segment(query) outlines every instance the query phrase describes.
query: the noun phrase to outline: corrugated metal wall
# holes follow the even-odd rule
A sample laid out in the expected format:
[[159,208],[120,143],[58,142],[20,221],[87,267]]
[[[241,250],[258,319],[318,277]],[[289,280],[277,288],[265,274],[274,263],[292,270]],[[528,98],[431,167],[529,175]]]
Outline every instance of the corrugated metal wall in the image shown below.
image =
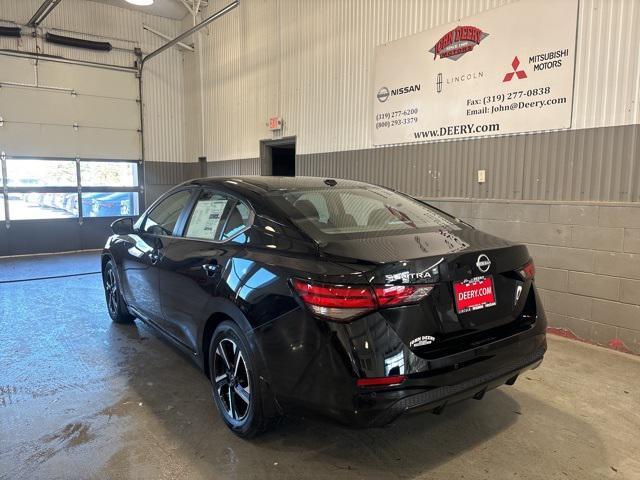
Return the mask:
[[[186,112],[184,129],[185,133],[185,161],[194,162],[201,156],[205,154],[202,145],[202,102],[200,82],[199,57],[200,52],[184,54],[184,87],[185,109]],[[182,30],[185,30],[193,26],[190,14],[182,23]],[[198,43],[201,36],[197,35],[190,41],[195,41],[197,49],[201,48]]]
[[211,162],[207,165],[208,169],[206,173],[210,176],[230,176],[253,175],[261,175],[260,161],[257,157],[253,159],[241,159],[225,161]]
[[[301,175],[348,178],[386,185],[416,196],[497,199],[629,202],[640,202],[640,125],[573,130],[532,135],[521,135],[461,141],[400,146],[362,150],[301,155],[297,158],[296,172]],[[486,183],[478,184],[476,174],[479,169],[486,170]],[[214,170],[220,175],[237,174],[223,168],[229,162],[220,162],[222,167]]]
[[[371,70],[376,45],[509,3],[497,0],[404,0],[327,0],[319,2],[290,0],[244,0],[239,8],[213,24],[204,41],[204,70],[203,103],[205,111],[206,153],[210,161],[258,157],[258,140],[272,137],[265,124],[270,115],[281,115],[286,123],[281,135],[298,137],[298,154],[365,149],[371,148]],[[640,3],[636,0],[581,0],[579,14],[578,51],[574,108],[574,128],[589,128],[613,125],[636,124],[640,122],[640,62],[638,52],[640,41]],[[226,0],[211,1],[210,13],[224,5]],[[521,145],[524,140],[513,140],[499,145]],[[481,147],[460,146],[461,149]]]
[[[110,41],[115,48],[112,52],[97,52],[54,45],[32,38],[26,28],[21,39],[0,37],[0,48],[30,52],[38,52],[80,60],[113,64],[131,67],[135,59],[131,51],[135,46],[147,53],[162,45],[165,41],[142,29],[143,22],[173,37],[181,31],[181,22],[149,15],[126,9],[83,0],[64,0],[43,23],[42,28],[46,31],[89,39]],[[186,161],[186,147],[184,131],[185,116],[184,76],[182,55],[177,49],[172,49],[145,65],[144,80],[144,120],[146,161],[177,163]],[[25,24],[41,4],[43,0],[0,0],[0,20]],[[167,173],[170,178],[162,179],[168,183],[177,183],[182,178],[169,169]],[[10,23],[0,22],[4,26]]]
[[580,0],[578,31],[578,55],[576,65],[573,122],[574,128],[583,128],[640,123],[640,2],[636,0]]

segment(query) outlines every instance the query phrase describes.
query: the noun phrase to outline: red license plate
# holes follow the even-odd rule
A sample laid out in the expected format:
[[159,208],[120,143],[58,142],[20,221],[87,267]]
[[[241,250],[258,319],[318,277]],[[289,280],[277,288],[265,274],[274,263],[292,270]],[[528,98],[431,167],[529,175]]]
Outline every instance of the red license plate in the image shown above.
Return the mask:
[[456,306],[458,313],[465,313],[479,310],[496,305],[495,292],[492,276],[481,276],[459,282],[455,282],[453,286],[454,290]]

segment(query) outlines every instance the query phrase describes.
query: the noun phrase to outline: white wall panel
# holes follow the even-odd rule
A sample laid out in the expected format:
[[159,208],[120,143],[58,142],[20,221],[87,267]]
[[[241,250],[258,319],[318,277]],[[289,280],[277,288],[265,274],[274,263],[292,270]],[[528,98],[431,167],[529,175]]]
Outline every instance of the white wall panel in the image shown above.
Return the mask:
[[[201,56],[200,45],[200,35],[196,35],[189,41],[194,41],[196,46],[197,53],[193,54],[184,54],[184,94],[185,122],[184,126],[185,144],[185,161],[191,162],[195,162],[199,157],[204,155],[203,139],[204,133],[202,128],[203,124],[202,120],[203,116],[202,104],[201,87],[200,56]],[[187,16],[182,23],[182,29],[185,30],[193,26],[193,21],[191,16]]]
[[0,130],[0,143],[2,150],[6,152],[8,156],[32,156],[63,157],[72,158],[76,157],[111,159],[136,159],[139,150],[140,140],[138,132],[128,130],[109,130],[86,127],[80,128],[76,131],[71,126],[36,124],[6,123]]
[[[244,0],[239,7],[210,26],[210,35],[204,37],[204,67],[203,102],[206,137],[206,153],[210,161],[258,157],[259,140],[272,137],[265,124],[270,115],[281,115],[285,121],[282,136],[297,135],[299,154],[371,148],[370,126],[372,89],[371,74],[375,45],[390,41],[506,4],[509,0],[322,0]],[[640,55],[640,3],[636,0],[580,0],[573,127],[579,129],[640,123]],[[229,3],[225,0],[211,1],[208,14]]]
[[127,98],[134,101],[138,99],[138,83],[134,74],[125,74],[121,72],[98,68],[89,68],[85,66],[47,61],[38,61],[38,80],[41,85],[63,88],[70,88],[80,95],[89,95],[113,98]]
[[0,115],[6,121],[24,123],[37,123],[66,125],[70,126],[76,123],[81,126],[128,130],[139,130],[140,126],[139,106],[135,100],[99,97],[84,95],[72,95],[68,92],[26,88],[7,87],[0,89]]
[[[8,57],[0,55],[0,66],[8,64],[21,71],[20,63],[34,69],[34,79],[25,83],[33,87],[5,85],[0,88],[0,114],[5,122],[0,127],[0,150],[11,156],[75,157],[129,159],[136,160],[141,158],[140,125],[140,112],[136,98],[138,86],[133,72],[108,70],[101,68],[56,63],[40,59],[34,67],[34,61],[28,58],[13,59],[9,62],[3,61]],[[85,82],[81,90],[107,94],[110,96],[97,96],[78,92],[79,78]],[[6,82],[4,69],[0,69],[0,83]],[[41,88],[44,83],[48,88]]]
[[25,60],[20,58],[15,58],[4,56],[0,56],[0,72],[2,72],[1,81],[6,82],[34,84],[36,76],[34,62]]
[[640,0],[580,0],[578,31],[578,55],[576,65],[574,103],[574,128],[585,128],[607,126],[636,124],[640,123]]
[[[138,47],[147,54],[162,45],[165,41],[142,29],[143,22],[172,37],[181,32],[181,22],[169,19],[153,16],[123,8],[82,0],[64,0],[43,23],[39,33],[48,32],[99,41],[109,41],[115,48],[110,52],[97,52],[51,44],[39,39],[35,40],[29,36],[31,28],[23,28],[22,39],[0,38],[0,48],[30,52],[38,51],[45,54],[61,56],[72,59],[113,64],[132,67],[135,59],[132,49]],[[183,56],[178,50],[172,49],[151,61],[145,68],[143,80],[144,86],[144,99],[145,156],[147,161],[170,162],[186,162],[184,134],[185,115],[183,69]],[[42,0],[0,0],[0,19],[25,24],[41,4]],[[79,81],[86,80],[85,85],[78,88],[85,88],[93,94],[100,94],[90,90],[93,83],[92,78],[80,76]],[[60,68],[67,68],[63,63]]]

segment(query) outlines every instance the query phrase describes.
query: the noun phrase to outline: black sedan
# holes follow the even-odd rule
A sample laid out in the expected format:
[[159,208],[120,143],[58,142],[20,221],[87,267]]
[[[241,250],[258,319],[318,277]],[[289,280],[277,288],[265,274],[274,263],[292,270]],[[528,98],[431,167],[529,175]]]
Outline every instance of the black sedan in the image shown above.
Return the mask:
[[462,221],[407,195],[382,187],[353,181],[303,177],[241,177],[192,180],[176,187],[153,204],[135,223],[128,217],[115,222],[101,259],[108,311],[114,322],[125,323],[138,318],[154,327],[194,359],[211,381],[214,400],[225,423],[238,435],[251,436],[263,431],[288,412],[317,411],[347,423],[364,426],[386,424],[407,410],[442,411],[447,404],[467,398],[481,398],[488,389],[515,382],[519,374],[540,364],[546,349],[546,319],[534,282],[535,268],[526,248],[478,231]]

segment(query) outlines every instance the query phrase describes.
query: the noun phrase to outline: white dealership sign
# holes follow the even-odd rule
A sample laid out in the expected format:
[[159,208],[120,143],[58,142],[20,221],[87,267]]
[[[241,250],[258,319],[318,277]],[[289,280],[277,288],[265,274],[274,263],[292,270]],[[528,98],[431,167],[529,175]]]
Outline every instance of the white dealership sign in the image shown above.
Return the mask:
[[373,101],[374,145],[380,145],[472,137],[571,128],[578,0],[521,0],[514,3],[379,46],[376,50]]

